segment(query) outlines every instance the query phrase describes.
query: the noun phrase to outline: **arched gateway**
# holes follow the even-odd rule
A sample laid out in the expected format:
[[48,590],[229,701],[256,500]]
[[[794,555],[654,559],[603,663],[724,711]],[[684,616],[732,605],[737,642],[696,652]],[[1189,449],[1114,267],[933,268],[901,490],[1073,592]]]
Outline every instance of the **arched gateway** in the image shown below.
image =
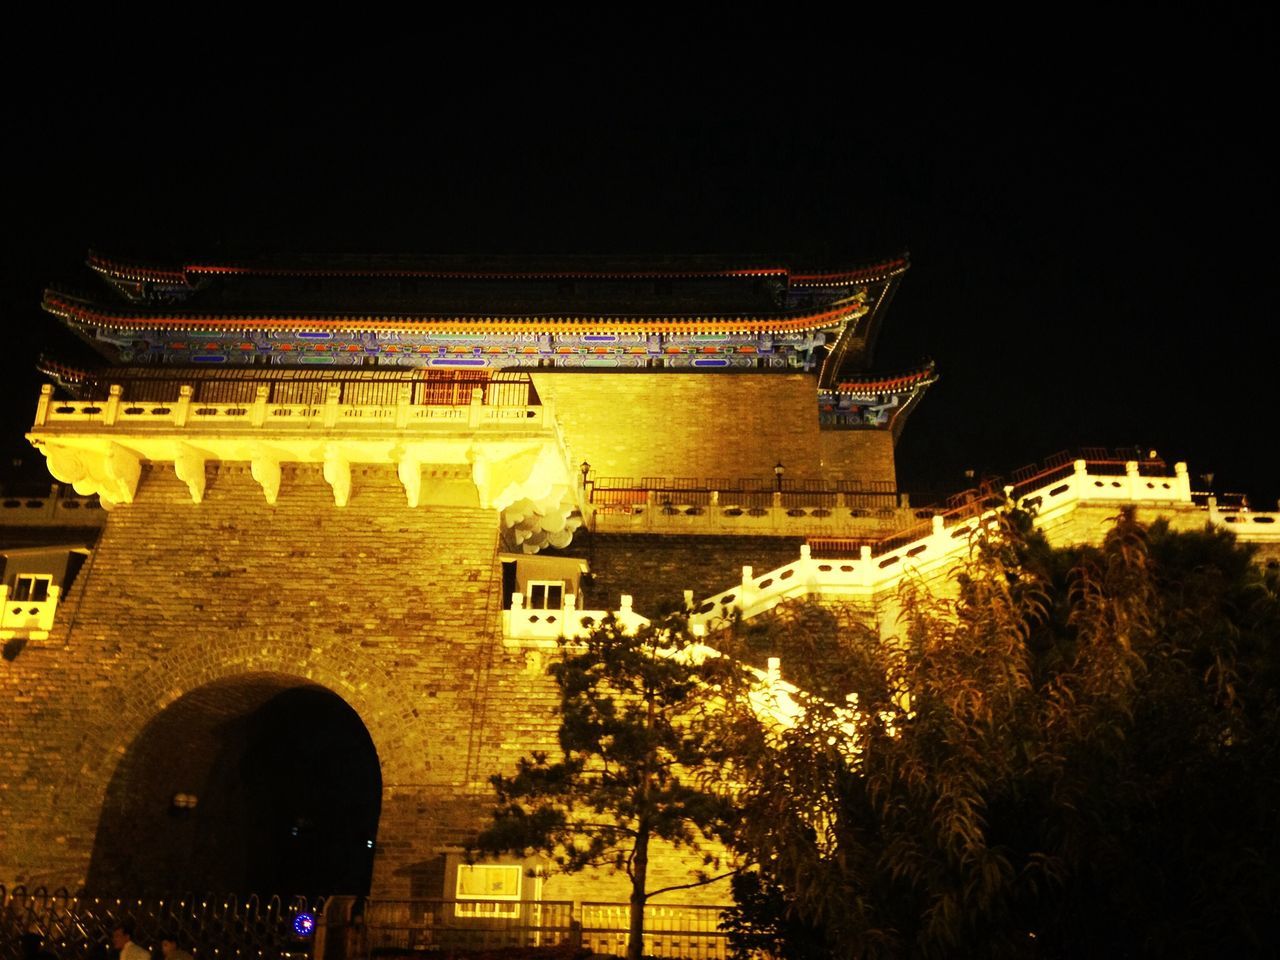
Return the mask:
[[359,717],[341,698],[321,686],[282,674],[250,674],[208,683],[184,695],[155,715],[126,751],[107,786],[88,874],[88,891],[141,896],[171,894],[177,890],[368,894],[381,796],[381,775],[374,744]]

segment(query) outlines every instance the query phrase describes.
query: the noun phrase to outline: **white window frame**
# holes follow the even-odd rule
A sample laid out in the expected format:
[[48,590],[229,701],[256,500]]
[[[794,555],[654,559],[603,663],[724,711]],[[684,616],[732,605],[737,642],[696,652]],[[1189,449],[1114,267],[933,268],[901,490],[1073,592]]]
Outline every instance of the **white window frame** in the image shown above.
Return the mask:
[[[520,913],[520,904],[523,879],[523,867],[518,864],[458,864],[455,884],[455,915],[461,917],[518,917]],[[490,887],[490,880],[485,876],[492,877],[496,871],[506,875],[505,880],[514,877],[515,894],[500,894],[487,890],[483,893],[464,892],[464,883],[473,890],[478,886],[482,889]],[[469,877],[472,883],[465,883]]]
[[[46,602],[50,596],[53,579],[51,574],[20,573],[15,578],[10,597],[14,602]],[[32,600],[36,590],[36,584],[44,582],[44,597],[40,600]],[[25,592],[22,588],[23,581],[28,581]]]
[[[558,610],[563,607],[564,599],[567,594],[567,583],[562,580],[528,580],[525,585],[525,608],[533,610]],[[560,602],[553,606],[548,606],[547,599],[553,589],[559,590]],[[543,601],[541,605],[534,604],[534,588],[543,588]]]

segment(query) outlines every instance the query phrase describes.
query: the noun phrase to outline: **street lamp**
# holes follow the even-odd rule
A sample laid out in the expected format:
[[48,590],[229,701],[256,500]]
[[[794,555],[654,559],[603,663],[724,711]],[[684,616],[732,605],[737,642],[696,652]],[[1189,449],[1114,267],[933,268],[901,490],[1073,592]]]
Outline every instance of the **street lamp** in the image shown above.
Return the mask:
[[784,464],[780,461],[773,467],[777,492],[782,492],[783,477],[785,469]]

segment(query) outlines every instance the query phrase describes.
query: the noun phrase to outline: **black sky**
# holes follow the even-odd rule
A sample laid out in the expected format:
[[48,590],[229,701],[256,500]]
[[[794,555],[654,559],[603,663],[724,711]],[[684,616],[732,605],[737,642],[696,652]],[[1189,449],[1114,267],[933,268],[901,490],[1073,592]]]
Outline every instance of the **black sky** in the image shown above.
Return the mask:
[[4,303],[11,340],[4,359],[5,451],[20,457],[38,380],[30,371],[37,351],[70,349],[57,324],[37,308],[46,281],[89,279],[80,266],[85,251],[227,257],[265,251],[754,253],[817,266],[910,249],[913,261],[880,338],[878,367],[889,370],[934,357],[942,377],[910,422],[899,449],[901,483],[907,490],[951,482],[965,469],[1000,473],[1064,448],[1086,445],[1153,447],[1274,510],[1280,490],[1274,369],[1280,350],[1269,299],[1275,279],[1274,22],[1264,15],[1190,23],[910,23],[886,29],[773,17],[729,32],[721,21],[586,25],[570,17],[414,33],[374,49],[303,45],[97,41],[39,69],[10,61],[10,156],[17,163],[6,190]]

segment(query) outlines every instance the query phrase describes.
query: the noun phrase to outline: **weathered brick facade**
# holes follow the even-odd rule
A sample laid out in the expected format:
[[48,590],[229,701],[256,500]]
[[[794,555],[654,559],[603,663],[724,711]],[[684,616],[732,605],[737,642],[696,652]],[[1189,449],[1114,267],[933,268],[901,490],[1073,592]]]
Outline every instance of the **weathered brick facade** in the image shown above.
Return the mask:
[[[110,796],[154,811],[161,829],[170,796],[206,775],[217,719],[241,716],[281,690],[312,685],[331,691],[351,706],[369,733],[381,766],[382,794],[373,890],[382,897],[440,896],[440,851],[458,848],[486,817],[493,798],[486,778],[534,749],[554,749],[557,717],[544,654],[503,645],[497,516],[480,508],[407,507],[393,468],[361,468],[354,478],[349,506],[339,510],[317,466],[286,467],[278,504],[267,506],[246,465],[210,466],[206,498],[197,506],[169,467],[146,466],[135,503],[113,510],[92,558],[59,609],[56,628],[46,640],[30,642],[0,673],[6,721],[0,731],[0,803],[0,875],[28,883],[75,888],[85,883],[108,788],[118,776]],[[545,897],[622,896],[620,878],[549,880]],[[148,866],[134,861],[130,873],[97,861],[93,878],[101,887],[121,885]],[[141,733],[167,713],[171,727],[145,757],[130,754]],[[654,875],[664,883],[685,880],[685,863],[657,858]],[[657,571],[637,565],[636,576],[655,583]],[[621,587],[626,573],[614,565],[607,576]],[[150,844],[151,856],[165,857],[164,847]]]
[[552,402],[575,458],[588,460],[596,477],[770,478],[775,464],[781,460],[789,478],[823,480],[894,481],[893,438],[888,431],[822,431],[819,427],[811,375],[750,373],[703,376],[639,373],[608,375],[573,373],[539,373],[532,376],[542,400]]
[[588,606],[592,608],[614,608],[622,594],[632,595],[635,609],[648,613],[681,608],[683,604],[683,591],[691,589],[699,599],[733,585],[740,577],[744,565],[761,572],[789,563],[798,557],[803,537],[736,537],[660,535],[625,535],[596,533],[587,541],[593,578],[587,590]]
[[414,865],[437,847],[461,840],[488,799],[487,774],[555,735],[546,680],[501,644],[496,517],[482,509],[407,508],[393,471],[369,469],[355,479],[349,507],[339,511],[317,468],[288,470],[278,505],[268,507],[244,467],[230,465],[212,472],[205,502],[196,506],[169,469],[147,469],[135,504],[113,511],[93,558],[64,604],[49,640],[30,644],[0,675],[4,698],[18,714],[5,724],[3,754],[12,759],[2,777],[9,810],[0,822],[0,875],[74,886],[83,881],[107,782],[142,727],[158,713],[204,685],[239,677],[268,679],[277,687],[313,683],[334,691],[353,707],[369,731],[382,765],[383,795],[376,886],[384,892],[407,892]]

